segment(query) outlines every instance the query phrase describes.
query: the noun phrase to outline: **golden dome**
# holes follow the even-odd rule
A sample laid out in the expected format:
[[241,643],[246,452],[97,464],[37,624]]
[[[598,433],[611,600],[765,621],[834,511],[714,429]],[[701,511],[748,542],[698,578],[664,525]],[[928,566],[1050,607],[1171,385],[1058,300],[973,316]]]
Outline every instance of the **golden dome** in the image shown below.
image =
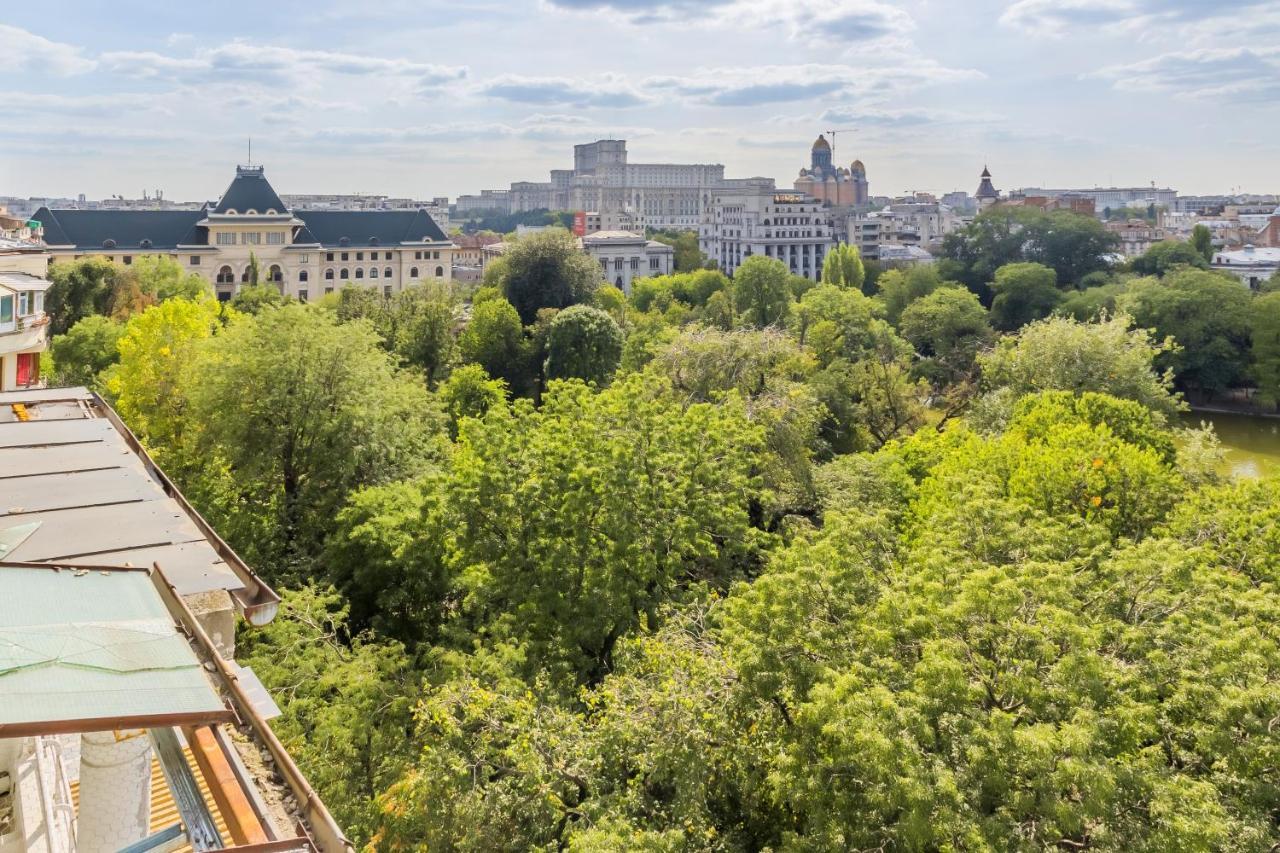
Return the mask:
[[851,171],[861,171],[865,172],[865,167],[861,160],[855,160],[851,165]]
[[813,142],[812,150],[830,150],[830,146],[821,133],[814,143]]

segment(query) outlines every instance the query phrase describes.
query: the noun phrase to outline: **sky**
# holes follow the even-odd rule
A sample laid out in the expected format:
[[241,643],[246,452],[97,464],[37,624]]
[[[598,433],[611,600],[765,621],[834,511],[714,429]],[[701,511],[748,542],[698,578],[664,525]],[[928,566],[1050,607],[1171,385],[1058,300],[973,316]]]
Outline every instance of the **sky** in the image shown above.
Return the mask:
[[999,188],[1160,184],[1186,193],[1280,192],[1280,2],[1188,0],[546,0],[381,0],[375,3],[219,0],[215,3],[46,1],[6,4],[0,15],[0,117],[0,196],[140,196],[145,187],[177,200],[214,199],[251,152],[280,193],[361,192],[425,198],[506,187],[513,180],[547,180],[548,169],[571,167],[573,144],[601,138],[627,138],[630,162],[722,163],[729,177],[770,176],[789,186],[819,132],[836,129],[836,161],[864,160],[873,195],[975,189],[985,163]]

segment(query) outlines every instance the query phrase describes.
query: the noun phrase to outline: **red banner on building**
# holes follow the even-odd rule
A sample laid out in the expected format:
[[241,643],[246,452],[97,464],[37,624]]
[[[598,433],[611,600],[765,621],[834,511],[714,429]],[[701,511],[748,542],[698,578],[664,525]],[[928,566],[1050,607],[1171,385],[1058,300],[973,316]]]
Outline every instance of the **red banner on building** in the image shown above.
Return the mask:
[[580,237],[585,236],[586,230],[586,215],[584,211],[577,211],[574,213],[573,228],[573,233]]

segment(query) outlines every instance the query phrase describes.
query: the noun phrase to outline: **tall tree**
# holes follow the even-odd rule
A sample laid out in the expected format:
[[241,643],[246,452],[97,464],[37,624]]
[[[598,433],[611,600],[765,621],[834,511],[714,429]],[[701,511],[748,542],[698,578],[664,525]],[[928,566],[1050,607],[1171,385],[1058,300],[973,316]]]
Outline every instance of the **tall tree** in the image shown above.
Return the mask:
[[533,324],[539,310],[545,308],[565,308],[571,305],[589,302],[602,280],[599,265],[580,250],[573,236],[567,231],[552,229],[522,238],[513,243],[503,257],[495,285],[500,287],[525,324]]
[[734,308],[744,324],[757,328],[763,328],[781,323],[789,316],[793,296],[788,281],[788,270],[780,260],[759,255],[745,259],[735,272],[732,281]]
[[532,392],[532,379],[530,371],[530,357],[519,315],[513,306],[503,298],[473,304],[470,318],[459,339],[459,350],[463,361],[481,365],[490,377],[503,380],[513,394],[526,394]]
[[1056,274],[1052,268],[1036,263],[1016,263],[1006,265],[997,270],[991,288],[994,294],[991,309],[992,324],[998,329],[1005,331],[1013,331],[1031,322],[1048,316],[1062,299],[1062,295],[1057,288]]
[[989,344],[993,336],[987,312],[972,292],[960,287],[943,287],[909,305],[902,315],[900,325],[902,336],[914,346],[919,357],[918,372],[939,388],[960,381],[970,373],[978,353]]
[[823,284],[831,284],[844,288],[860,290],[865,279],[865,271],[859,251],[856,246],[846,243],[841,243],[829,251],[824,259],[821,279]]
[[1193,228],[1190,240],[1191,244],[1204,260],[1207,263],[1211,262],[1213,257],[1213,251],[1212,236],[1208,227],[1202,224],[1197,224]]
[[1260,401],[1267,405],[1274,406],[1280,401],[1280,291],[1257,296],[1253,301],[1250,311],[1253,369]]
[[624,339],[623,333],[612,317],[601,309],[584,305],[576,305],[559,312],[551,323],[547,338],[545,372],[548,379],[562,379],[575,378],[600,385],[607,384],[620,363]]
[[59,262],[52,265],[49,272],[51,284],[46,295],[45,307],[50,316],[50,332],[55,335],[63,334],[85,317],[95,314],[111,315],[113,289],[121,274],[122,268],[101,257],[91,257],[68,262]]

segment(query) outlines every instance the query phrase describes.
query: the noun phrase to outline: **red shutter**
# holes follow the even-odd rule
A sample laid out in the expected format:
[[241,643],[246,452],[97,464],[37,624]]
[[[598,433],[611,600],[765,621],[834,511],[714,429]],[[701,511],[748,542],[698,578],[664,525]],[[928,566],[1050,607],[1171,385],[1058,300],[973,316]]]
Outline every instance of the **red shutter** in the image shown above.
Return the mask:
[[16,384],[20,386],[26,386],[31,384],[37,379],[38,369],[37,355],[30,353],[21,353],[17,355],[16,374]]

